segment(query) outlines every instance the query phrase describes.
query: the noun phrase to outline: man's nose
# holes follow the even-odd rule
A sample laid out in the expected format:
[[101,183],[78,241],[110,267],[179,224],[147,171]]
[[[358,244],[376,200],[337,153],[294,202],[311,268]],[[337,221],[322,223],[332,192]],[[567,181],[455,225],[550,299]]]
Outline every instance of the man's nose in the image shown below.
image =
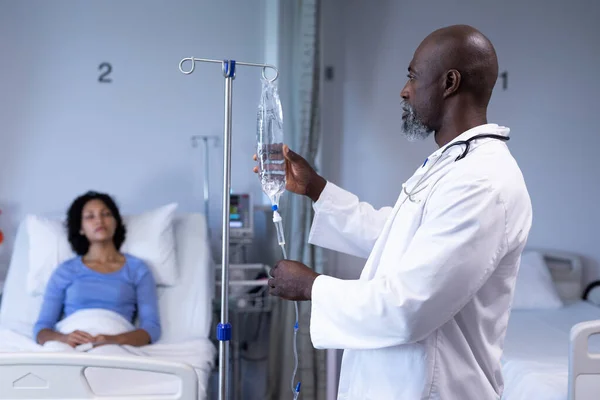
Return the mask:
[[405,85],[400,94],[403,100],[408,100],[409,96],[408,89],[407,91],[407,86]]

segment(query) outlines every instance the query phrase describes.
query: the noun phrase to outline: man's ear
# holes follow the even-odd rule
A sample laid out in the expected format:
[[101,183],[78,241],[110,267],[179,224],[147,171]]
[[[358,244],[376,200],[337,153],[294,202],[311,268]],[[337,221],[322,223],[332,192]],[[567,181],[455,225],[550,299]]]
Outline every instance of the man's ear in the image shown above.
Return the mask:
[[446,98],[456,93],[460,85],[461,81],[461,76],[460,72],[455,69],[450,69],[445,75],[444,98]]

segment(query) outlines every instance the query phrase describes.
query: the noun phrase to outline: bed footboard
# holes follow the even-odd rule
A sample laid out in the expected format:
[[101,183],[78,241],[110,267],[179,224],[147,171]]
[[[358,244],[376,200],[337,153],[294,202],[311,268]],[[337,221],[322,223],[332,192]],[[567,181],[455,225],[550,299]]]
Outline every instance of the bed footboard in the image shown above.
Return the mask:
[[[192,367],[185,364],[137,357],[125,357],[101,355],[58,353],[5,353],[0,355],[0,400],[49,399],[92,399],[101,398],[94,394],[84,374],[86,368],[91,367],[132,370],[163,373],[173,375],[179,378],[181,382],[178,393],[165,395],[152,395],[153,400],[196,400],[198,388],[197,374]],[[142,399],[150,396],[101,396],[106,400]]]
[[571,329],[569,354],[569,400],[590,400],[599,398],[600,388],[600,354],[591,354],[588,349],[588,342],[591,335],[600,334],[600,320],[595,321],[588,321],[577,324]]

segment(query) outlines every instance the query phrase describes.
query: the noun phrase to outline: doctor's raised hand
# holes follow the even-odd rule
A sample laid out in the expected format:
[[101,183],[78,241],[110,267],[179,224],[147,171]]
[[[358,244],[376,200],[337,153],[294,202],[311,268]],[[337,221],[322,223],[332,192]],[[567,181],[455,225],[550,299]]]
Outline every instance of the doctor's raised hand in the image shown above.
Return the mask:
[[[283,145],[283,149],[286,165],[286,190],[291,192],[309,197],[312,201],[316,202],[326,185],[326,180],[318,174],[310,164],[301,156],[289,149],[288,145]],[[255,173],[259,173],[259,167],[255,166],[253,170]],[[256,154],[252,157],[255,161],[259,161]]]

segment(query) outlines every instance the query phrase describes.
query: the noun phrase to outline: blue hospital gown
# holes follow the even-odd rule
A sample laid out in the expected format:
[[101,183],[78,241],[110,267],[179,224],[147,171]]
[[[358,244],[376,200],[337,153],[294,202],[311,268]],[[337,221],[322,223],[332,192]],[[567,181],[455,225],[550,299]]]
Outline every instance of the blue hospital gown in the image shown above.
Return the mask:
[[111,310],[118,313],[132,323],[135,315],[139,320],[139,328],[145,330],[149,335],[152,343],[156,342],[161,334],[161,329],[158,308],[157,292],[154,278],[148,266],[139,258],[126,254],[126,263],[120,270],[110,273],[102,273],[92,270],[83,263],[81,257],[75,257],[59,265],[50,278],[47,286],[38,320],[33,329],[33,339],[37,341],[37,336],[42,329],[53,329],[62,317],[67,317],[78,310],[96,308]]

